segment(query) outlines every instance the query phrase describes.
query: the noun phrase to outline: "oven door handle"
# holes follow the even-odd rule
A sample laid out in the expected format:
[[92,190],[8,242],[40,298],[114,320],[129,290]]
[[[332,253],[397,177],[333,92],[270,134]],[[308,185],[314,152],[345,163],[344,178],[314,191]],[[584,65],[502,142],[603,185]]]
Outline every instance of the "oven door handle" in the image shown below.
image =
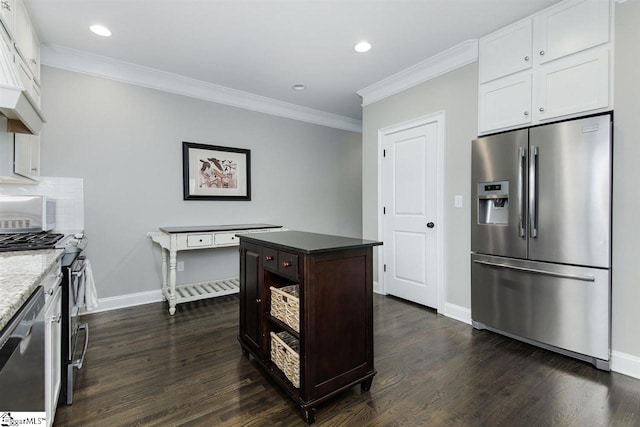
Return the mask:
[[82,355],[79,359],[74,360],[71,364],[71,366],[78,369],[82,369],[88,346],[89,338],[89,327],[87,323],[84,323],[78,326],[78,332],[83,329],[85,332],[85,337]]

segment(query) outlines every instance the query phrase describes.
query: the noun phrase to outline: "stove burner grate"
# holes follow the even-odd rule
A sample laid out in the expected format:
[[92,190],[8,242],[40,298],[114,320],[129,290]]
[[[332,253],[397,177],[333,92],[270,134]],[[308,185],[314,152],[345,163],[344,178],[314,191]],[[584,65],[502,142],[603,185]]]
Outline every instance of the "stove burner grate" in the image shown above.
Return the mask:
[[38,232],[40,233],[22,233],[0,234],[0,252],[9,251],[17,251],[34,250],[54,248],[59,240],[62,239],[63,235],[58,233]]

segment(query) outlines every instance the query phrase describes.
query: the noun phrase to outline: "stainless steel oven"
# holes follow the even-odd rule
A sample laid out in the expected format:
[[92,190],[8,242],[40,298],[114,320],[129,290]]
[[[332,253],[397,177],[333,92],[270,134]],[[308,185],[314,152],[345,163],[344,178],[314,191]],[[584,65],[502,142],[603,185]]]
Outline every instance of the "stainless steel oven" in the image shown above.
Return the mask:
[[83,299],[87,264],[84,256],[78,256],[71,264],[63,268],[63,281],[62,296],[63,300],[62,317],[62,373],[63,377],[59,403],[70,405],[73,401],[73,389],[76,372],[83,367],[89,340],[89,324],[79,322],[79,310],[84,303]]

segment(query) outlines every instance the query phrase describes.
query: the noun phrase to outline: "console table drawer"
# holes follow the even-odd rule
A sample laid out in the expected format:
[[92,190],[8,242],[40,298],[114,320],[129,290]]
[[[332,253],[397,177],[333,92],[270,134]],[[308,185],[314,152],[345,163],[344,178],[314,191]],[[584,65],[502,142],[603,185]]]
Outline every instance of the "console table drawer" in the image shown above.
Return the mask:
[[210,234],[200,234],[196,235],[187,235],[187,247],[198,247],[211,246],[213,243],[213,236]]
[[236,237],[236,233],[217,233],[215,234],[214,235],[214,244],[217,245],[229,245],[238,244],[238,238]]

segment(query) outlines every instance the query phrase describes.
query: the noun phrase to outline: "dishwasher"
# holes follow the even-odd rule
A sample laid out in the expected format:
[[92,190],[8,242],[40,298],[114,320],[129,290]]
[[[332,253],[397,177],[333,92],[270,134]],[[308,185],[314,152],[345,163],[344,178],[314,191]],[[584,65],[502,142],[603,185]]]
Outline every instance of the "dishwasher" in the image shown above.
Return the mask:
[[45,412],[45,380],[43,375],[45,362],[45,321],[44,317],[45,305],[45,295],[42,287],[38,287],[20,310],[0,333],[0,413],[13,412]]

